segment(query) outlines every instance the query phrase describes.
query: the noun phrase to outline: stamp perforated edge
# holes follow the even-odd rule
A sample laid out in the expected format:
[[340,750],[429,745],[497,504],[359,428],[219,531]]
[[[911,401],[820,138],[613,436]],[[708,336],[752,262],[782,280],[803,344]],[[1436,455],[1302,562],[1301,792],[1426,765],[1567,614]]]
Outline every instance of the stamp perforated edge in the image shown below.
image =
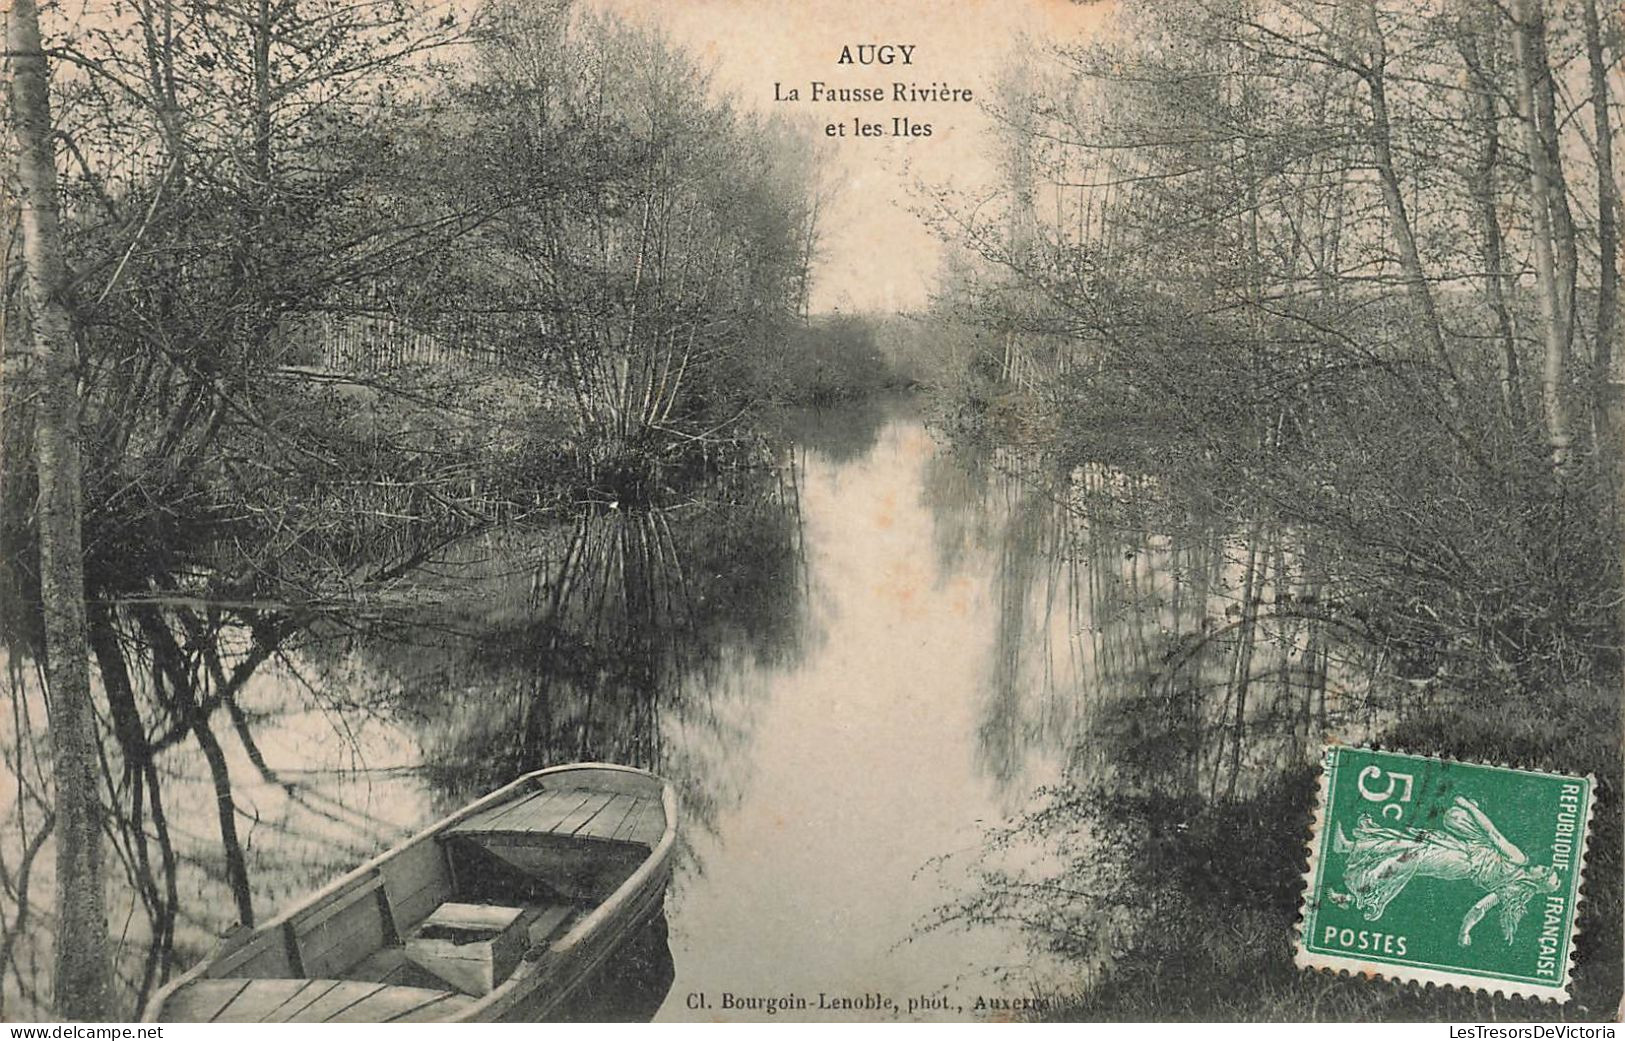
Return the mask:
[[1308,864],[1303,874],[1295,924],[1294,961],[1299,970],[1309,969],[1400,983],[1415,982],[1497,995],[1548,1001],[1561,1005],[1569,1000],[1576,941],[1580,933],[1580,910],[1585,898],[1585,875],[1592,820],[1597,795],[1595,775],[1557,775],[1584,778],[1587,782],[1587,795],[1576,860],[1575,901],[1561,981],[1549,986],[1478,975],[1367,961],[1356,958],[1316,953],[1306,948],[1304,929],[1320,865],[1321,845],[1320,838],[1330,800],[1330,771],[1327,765],[1335,749],[1370,751],[1409,758],[1518,771],[1552,776],[1554,772],[1509,764],[1475,762],[1450,756],[1430,755],[1368,745],[1325,744],[1318,759],[1318,782],[1307,846]]

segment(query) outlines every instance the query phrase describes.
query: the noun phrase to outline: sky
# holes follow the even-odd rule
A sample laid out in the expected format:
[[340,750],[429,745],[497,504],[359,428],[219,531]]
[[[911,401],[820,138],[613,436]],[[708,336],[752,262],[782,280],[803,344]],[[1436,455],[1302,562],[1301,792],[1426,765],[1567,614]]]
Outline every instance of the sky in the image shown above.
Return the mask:
[[[992,173],[984,148],[989,121],[982,108],[1003,74],[1018,33],[1067,38],[1084,37],[1105,19],[1106,4],[1049,0],[600,0],[601,5],[632,21],[657,24],[686,49],[712,63],[715,86],[750,107],[805,117],[821,132],[828,123],[846,124],[847,136],[831,139],[836,196],[826,218],[810,305],[813,312],[892,312],[918,309],[927,302],[944,247],[909,209],[917,205],[916,183],[976,188]],[[889,88],[894,81],[971,89],[972,102],[893,102]],[[844,46],[911,45],[909,65],[839,65]],[[872,103],[813,102],[809,96],[813,79],[835,88],[886,88],[887,101]],[[896,115],[932,125],[930,137],[853,137],[853,118],[891,130]],[[801,91],[799,101],[775,101],[775,83]]]

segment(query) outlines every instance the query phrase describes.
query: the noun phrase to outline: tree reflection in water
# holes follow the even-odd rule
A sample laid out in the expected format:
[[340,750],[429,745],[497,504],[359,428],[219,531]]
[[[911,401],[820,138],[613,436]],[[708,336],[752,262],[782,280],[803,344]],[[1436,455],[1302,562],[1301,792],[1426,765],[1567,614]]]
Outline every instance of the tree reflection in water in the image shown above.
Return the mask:
[[1289,529],[1259,522],[1236,534],[1198,513],[1150,512],[1152,496],[1137,497],[1134,478],[1104,470],[1080,470],[1058,484],[1018,470],[985,482],[982,514],[999,520],[973,534],[965,530],[961,477],[944,496],[937,521],[955,534],[947,543],[974,537],[994,554],[998,621],[983,724],[984,768],[997,778],[1027,776],[1015,758],[1043,750],[1072,753],[1072,775],[1092,773],[1138,786],[1152,784],[1210,798],[1247,791],[1275,769],[1308,759],[1321,732],[1356,733],[1397,717],[1405,706],[1382,681],[1386,663],[1352,626],[1321,609],[1328,583],[1327,565]]
[[[1323,734],[1355,742],[1404,716],[1381,652],[1322,609],[1333,566],[1289,529],[1260,520],[1233,532],[1192,503],[1138,478],[1099,467],[1057,476],[1033,470],[1006,452],[967,461],[943,452],[928,474],[927,497],[936,514],[938,553],[952,559],[973,545],[993,558],[997,619],[979,735],[981,767],[1026,810],[990,832],[985,847],[971,854],[981,884],[928,920],[927,929],[1015,923],[1027,930],[1056,987],[1074,988],[1172,912],[1228,898],[1214,889],[1228,878],[1291,879],[1302,839],[1289,827],[1257,825],[1258,813],[1292,816],[1313,756]],[[1242,858],[1278,857],[1271,870],[1218,872],[1199,852],[1221,825],[1238,829],[1221,843]],[[1057,783],[1033,792],[1024,786],[1043,757],[1067,763]],[[978,490],[982,510],[966,503],[966,489]]]
[[[263,916],[448,810],[528,769],[587,758],[652,767],[678,784],[686,830],[671,904],[680,960],[655,936],[595,986],[573,1017],[630,1016],[683,972],[689,989],[727,985],[775,942],[813,988],[856,966],[931,986],[1023,959],[1008,927],[900,950],[893,946],[937,895],[921,896],[920,860],[971,841],[985,820],[1016,813],[978,852],[950,857],[937,924],[1020,925],[1034,940],[1036,969],[1057,953],[1072,986],[1080,965],[1154,991],[1131,967],[1178,965],[1145,952],[1161,924],[1225,912],[1225,929],[1289,936],[1301,835],[1280,822],[1302,818],[1309,758],[1324,733],[1351,740],[1406,724],[1417,705],[1393,694],[1419,683],[1341,619],[1359,618],[1358,605],[1331,605],[1339,560],[1267,516],[1220,525],[1198,497],[1102,468],[1055,475],[1025,468],[1018,456],[933,446],[916,421],[887,406],[783,419],[796,444],[772,471],[720,481],[689,502],[643,511],[600,502],[546,525],[504,526],[444,545],[364,603],[329,609],[122,600],[93,614],[103,689],[108,828],[119,869],[114,927],[127,1012],[235,920]],[[12,712],[4,752],[21,794],[3,810],[5,1016],[42,1016],[42,967],[48,964],[48,822],[39,737],[43,718],[28,633],[7,633]],[[824,933],[817,953],[797,950],[805,909],[783,895],[822,888],[825,907],[857,894],[840,878],[855,865],[910,889],[863,892],[873,923]],[[1246,944],[1198,945],[1191,956],[1223,959]]]
[[[110,903],[121,1016],[133,1017],[158,985],[200,957],[233,922],[251,924],[429,821],[524,771],[567,761],[606,760],[653,768],[678,784],[686,826],[704,827],[742,782],[729,759],[750,730],[753,692],[738,681],[738,663],[785,661],[798,653],[801,565],[794,504],[794,469],[721,479],[684,504],[660,509],[591,508],[561,523],[491,530],[447,545],[364,604],[296,610],[283,605],[215,604],[172,596],[96,600],[90,624],[99,676],[105,827],[112,852]],[[44,707],[27,611],[7,610],[4,768],[16,796],[0,809],[0,906],[6,931],[0,942],[0,1018],[35,1020],[49,1016],[51,826]],[[672,976],[662,921],[604,973],[568,1013],[576,1018],[647,1016],[658,1007]]]

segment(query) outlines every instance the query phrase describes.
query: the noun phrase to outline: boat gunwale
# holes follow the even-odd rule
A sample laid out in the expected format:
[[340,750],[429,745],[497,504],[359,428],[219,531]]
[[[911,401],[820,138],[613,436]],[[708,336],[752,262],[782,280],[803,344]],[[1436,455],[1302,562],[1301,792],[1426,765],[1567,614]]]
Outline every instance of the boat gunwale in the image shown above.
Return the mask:
[[[666,862],[675,838],[675,792],[670,782],[649,770],[613,763],[592,762],[563,764],[532,771],[462,807],[367,860],[256,927],[238,942],[223,942],[190,969],[161,987],[145,1004],[140,1022],[164,1022],[158,1017],[178,989],[207,977],[208,970],[216,963],[264,935],[279,930],[312,909],[341,896],[349,888],[376,875],[381,867],[417,845],[435,838],[464,819],[512,797],[517,792],[547,776],[573,771],[604,770],[635,774],[656,781],[661,787],[662,806],[666,820],[664,835],[639,866],[616,890],[561,938],[548,946],[550,951],[564,952],[592,933]],[[444,1022],[467,1021],[535,975],[539,963],[526,959],[506,982],[461,1010],[457,1016]],[[313,979],[318,977],[287,977]]]

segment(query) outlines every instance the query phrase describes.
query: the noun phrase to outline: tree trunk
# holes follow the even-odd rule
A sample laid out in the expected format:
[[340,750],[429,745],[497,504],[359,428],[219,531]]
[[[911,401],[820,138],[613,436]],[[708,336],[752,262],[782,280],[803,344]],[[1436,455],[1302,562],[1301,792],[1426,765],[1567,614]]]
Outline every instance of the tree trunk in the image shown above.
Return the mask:
[[33,377],[37,386],[36,444],[39,491],[37,511],[57,837],[54,1002],[56,1013],[69,1020],[92,1020],[109,1016],[109,972],[95,722],[89,684],[82,541],[78,372],[58,219],[48,73],[34,0],[12,0],[7,44],[13,65],[12,96],[18,146],[18,186],[23,226],[27,295],[33,331]]
[[1477,38],[1482,24],[1469,6],[1459,25],[1458,46],[1471,76],[1468,93],[1472,119],[1479,132],[1478,150],[1469,182],[1476,222],[1479,226],[1480,252],[1484,266],[1484,291],[1495,318],[1500,345],[1500,373],[1504,408],[1515,430],[1524,430],[1525,420],[1517,345],[1507,301],[1513,294],[1505,268],[1504,245],[1497,202],[1496,175],[1500,160],[1500,141],[1497,106],[1497,86],[1489,69],[1484,64],[1486,53],[1494,53],[1493,43],[1488,49],[1480,49]]
[[1533,121],[1546,155],[1545,171],[1555,256],[1560,321],[1567,352],[1572,352],[1576,318],[1575,297],[1578,281],[1578,257],[1575,228],[1563,166],[1559,119],[1557,112],[1553,74],[1548,53],[1544,0],[1520,0],[1517,17],[1526,29],[1526,64],[1533,77],[1531,95],[1537,118]]
[[271,148],[272,132],[270,56],[273,26],[269,0],[258,0],[253,27],[254,119],[255,123],[254,154],[256,185],[256,198],[260,199],[262,208],[271,188]]
[[1569,468],[1572,446],[1564,382],[1567,378],[1569,342],[1566,311],[1558,279],[1551,206],[1552,174],[1549,155],[1538,122],[1537,84],[1543,51],[1532,37],[1542,24],[1531,9],[1538,0],[1516,0],[1513,39],[1518,81],[1515,93],[1523,127],[1530,180],[1533,239],[1539,303],[1544,331],[1544,358],[1542,382],[1548,441],[1554,468],[1561,474]]
[[1458,380],[1443,336],[1441,323],[1432,293],[1428,285],[1393,159],[1391,143],[1391,122],[1387,104],[1385,70],[1387,60],[1385,43],[1377,17],[1374,0],[1368,0],[1364,7],[1368,32],[1371,38],[1372,60],[1363,77],[1367,85],[1372,113],[1372,151],[1396,246],[1407,292],[1421,320],[1423,336],[1444,375],[1443,392],[1449,405],[1456,406]]
[[1596,439],[1600,454],[1615,450],[1615,393],[1612,383],[1612,356],[1619,302],[1617,185],[1615,179],[1607,70],[1595,0],[1587,0],[1582,4],[1591,89],[1598,177],[1597,232],[1600,262],[1594,349],[1591,374]]

